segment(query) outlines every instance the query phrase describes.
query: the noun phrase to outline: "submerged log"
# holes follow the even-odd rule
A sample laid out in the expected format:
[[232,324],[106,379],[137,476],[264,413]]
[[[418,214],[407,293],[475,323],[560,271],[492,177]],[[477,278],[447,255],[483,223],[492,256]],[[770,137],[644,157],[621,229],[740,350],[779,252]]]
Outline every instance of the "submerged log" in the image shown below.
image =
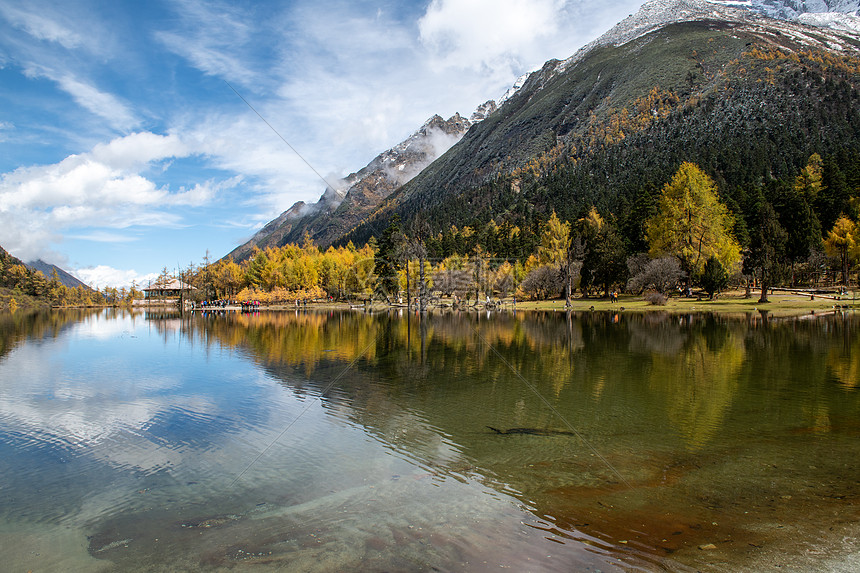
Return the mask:
[[545,429],[521,427],[512,428],[505,430],[498,429],[490,426],[485,426],[494,432],[501,435],[528,435],[551,436],[559,435],[570,436],[577,436],[575,432],[565,430]]

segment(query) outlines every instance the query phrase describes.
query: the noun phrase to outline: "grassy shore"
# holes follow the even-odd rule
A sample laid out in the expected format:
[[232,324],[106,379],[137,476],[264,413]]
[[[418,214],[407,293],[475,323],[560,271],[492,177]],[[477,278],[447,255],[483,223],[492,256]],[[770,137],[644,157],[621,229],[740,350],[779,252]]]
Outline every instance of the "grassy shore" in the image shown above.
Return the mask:
[[[682,314],[701,312],[717,312],[723,314],[742,314],[766,311],[772,316],[793,316],[830,311],[834,310],[836,306],[854,308],[860,307],[860,292],[854,293],[850,291],[838,300],[816,296],[813,300],[809,295],[785,293],[780,292],[769,296],[769,303],[763,304],[758,302],[761,293],[755,292],[748,299],[743,290],[724,293],[714,300],[677,297],[669,298],[665,305],[652,305],[640,296],[628,295],[619,295],[619,302],[611,303],[608,299],[598,298],[573,298],[571,310],[576,311],[659,312]],[[515,309],[519,311],[566,311],[565,300],[519,301],[514,305],[511,297],[503,301],[502,309],[508,311]],[[344,302],[315,302],[297,308],[312,310],[340,310],[350,307]],[[260,310],[297,310],[293,304],[262,306]],[[450,307],[451,300],[443,299],[443,308]],[[470,308],[473,310],[485,310],[484,304]],[[379,303],[375,303],[372,308],[380,308]],[[362,309],[363,305],[357,303],[356,308]]]
[[[643,300],[641,296],[619,295],[618,303],[610,303],[608,299],[584,298],[575,298],[572,302],[572,311],[592,310],[598,311],[613,310],[628,312],[637,312],[660,311],[683,314],[694,312],[715,312],[733,314],[767,311],[774,316],[784,316],[805,314],[833,310],[836,305],[857,308],[860,303],[860,293],[849,292],[838,300],[819,297],[812,298],[808,295],[804,295],[779,292],[768,296],[770,302],[762,304],[758,302],[761,293],[755,291],[749,299],[743,290],[724,293],[714,300],[677,297],[669,298],[665,305],[653,305]],[[565,300],[531,301],[517,303],[517,310],[565,310]]]

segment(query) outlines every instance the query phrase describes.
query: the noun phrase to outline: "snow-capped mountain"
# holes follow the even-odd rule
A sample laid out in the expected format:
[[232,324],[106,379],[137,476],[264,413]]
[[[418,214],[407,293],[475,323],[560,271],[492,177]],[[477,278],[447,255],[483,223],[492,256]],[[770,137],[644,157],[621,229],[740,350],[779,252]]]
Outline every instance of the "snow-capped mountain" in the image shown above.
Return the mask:
[[860,16],[860,1],[856,0],[732,0],[712,0],[716,3],[752,10],[776,19],[793,20],[799,19],[804,14],[837,13]]
[[[480,105],[467,120],[458,113],[446,120],[438,115],[431,117],[417,130],[403,141],[378,155],[364,168],[336,181],[331,181],[318,201],[310,205],[300,200],[267,224],[246,243],[236,248],[230,255],[237,260],[245,259],[255,247],[277,246],[290,242],[301,242],[304,233],[308,231],[319,245],[325,246],[375,208],[396,189],[407,182],[461,139],[471,126],[485,119],[497,109],[496,101],[490,100]],[[519,86],[508,91],[514,93]]]
[[515,82],[498,100],[497,105],[500,106],[508,100],[520,90],[528,79],[531,73],[526,73],[517,78]]
[[[600,37],[577,51],[574,55],[560,63],[553,73],[561,73],[596,47],[610,45],[620,46],[669,24],[706,19],[734,22],[754,27],[761,24],[760,19],[765,18],[785,21],[782,27],[786,33],[801,40],[807,32],[795,24],[814,26],[826,31],[828,43],[835,48],[847,47],[845,35],[855,36],[860,35],[860,16],[854,15],[860,12],[860,0],[812,0],[808,1],[778,0],[654,0],[644,3],[638,12],[626,18]],[[818,40],[810,39],[810,43],[818,43]],[[771,20],[770,27],[776,26]]]

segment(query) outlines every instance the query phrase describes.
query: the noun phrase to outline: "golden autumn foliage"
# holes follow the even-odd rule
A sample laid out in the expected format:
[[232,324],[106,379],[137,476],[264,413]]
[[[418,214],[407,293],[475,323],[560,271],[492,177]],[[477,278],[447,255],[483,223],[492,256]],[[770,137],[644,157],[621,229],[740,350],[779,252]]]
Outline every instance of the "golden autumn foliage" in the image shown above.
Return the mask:
[[646,233],[651,257],[670,255],[677,257],[682,267],[690,279],[700,274],[707,260],[713,256],[727,269],[735,269],[741,259],[740,246],[731,233],[733,218],[727,208],[720,202],[715,184],[712,179],[693,163],[686,162],[681,165],[671,181],[664,186],[658,204],[658,213],[646,222]]
[[[594,113],[590,115],[586,140],[590,146],[612,145],[624,139],[628,136],[643,130],[655,121],[665,118],[680,105],[681,99],[675,92],[662,90],[659,86],[654,86],[647,95],[637,98],[631,102],[629,108],[609,108],[609,116],[607,120]],[[610,105],[607,99],[606,106]]]
[[541,265],[548,264],[558,264],[565,259],[571,242],[570,231],[571,228],[570,223],[566,221],[562,222],[553,209],[549,219],[544,225],[540,245],[538,249],[538,261]]
[[774,62],[790,62],[795,64],[814,63],[823,71],[834,70],[847,73],[860,73],[860,58],[849,54],[838,54],[818,49],[807,49],[795,51],[790,51],[770,46],[755,46],[743,53],[743,57],[753,61]]
[[851,264],[860,258],[860,235],[857,224],[847,217],[843,215],[836,222],[824,241],[825,249],[829,256],[839,261],[842,272],[842,280],[843,284],[848,284],[848,275]]
[[282,247],[272,247],[264,250],[256,249],[249,259],[238,264],[230,259],[217,261],[198,273],[195,286],[207,290],[213,299],[233,298],[279,304],[292,301],[319,298],[329,295],[339,296],[369,292],[372,288],[373,278],[374,249],[368,244],[358,250],[351,243],[344,247],[334,247],[321,251],[307,239],[302,246],[290,244]]

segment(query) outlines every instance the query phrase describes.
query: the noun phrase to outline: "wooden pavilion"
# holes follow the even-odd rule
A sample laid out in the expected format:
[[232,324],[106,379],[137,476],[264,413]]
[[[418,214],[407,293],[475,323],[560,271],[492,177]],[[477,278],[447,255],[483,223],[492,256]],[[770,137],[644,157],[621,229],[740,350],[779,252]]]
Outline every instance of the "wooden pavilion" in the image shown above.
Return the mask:
[[175,278],[165,281],[156,283],[147,288],[143,289],[144,297],[147,302],[166,301],[176,301],[186,299],[191,292],[198,289],[193,286],[183,282]]

